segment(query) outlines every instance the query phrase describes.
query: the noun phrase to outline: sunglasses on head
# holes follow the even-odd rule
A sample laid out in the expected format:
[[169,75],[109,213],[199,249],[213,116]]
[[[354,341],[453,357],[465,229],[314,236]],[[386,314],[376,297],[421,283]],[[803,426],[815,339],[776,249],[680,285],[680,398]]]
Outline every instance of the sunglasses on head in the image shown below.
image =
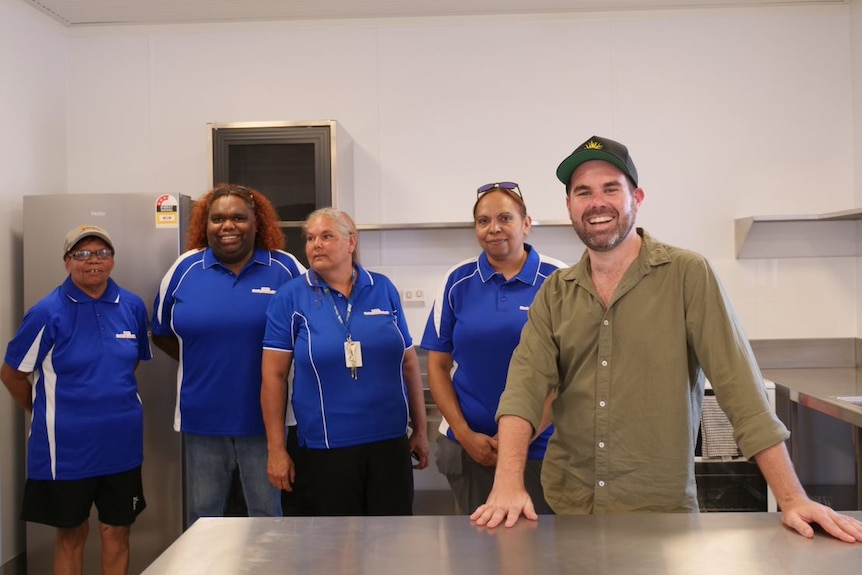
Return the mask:
[[494,182],[496,183],[491,183],[480,186],[477,190],[477,197],[480,197],[484,194],[498,188],[508,190],[513,192],[523,199],[522,194],[517,183],[513,182]]

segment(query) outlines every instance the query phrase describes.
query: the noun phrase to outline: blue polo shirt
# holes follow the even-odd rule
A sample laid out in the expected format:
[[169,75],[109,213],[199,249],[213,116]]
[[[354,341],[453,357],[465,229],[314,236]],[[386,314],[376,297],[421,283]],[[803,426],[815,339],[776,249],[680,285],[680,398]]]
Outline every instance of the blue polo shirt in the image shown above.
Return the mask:
[[[543,281],[557,269],[567,267],[563,262],[540,254],[526,243],[527,259],[517,275],[507,280],[492,268],[484,251],[479,257],[466,260],[453,267],[436,295],[420,346],[425,349],[452,354],[454,362],[453,384],[464,417],[472,430],[494,437],[498,429],[495,415],[499,400],[505,386],[509,362],[527,318],[529,307]],[[552,426],[531,444],[528,455],[530,459],[541,459],[553,430]],[[455,440],[453,432],[444,421],[443,429],[451,440]]]
[[140,466],[143,459],[143,412],[134,372],[138,361],[151,359],[146,308],[140,297],[120,287],[110,278],[104,294],[96,300],[81,291],[68,276],[64,282],[32,307],[25,315],[18,331],[7,347],[5,362],[17,370],[33,374],[33,410],[28,446],[28,478],[38,480],[73,480],[120,473]]
[[[357,264],[357,277],[349,299],[329,287],[315,272],[309,270],[304,277],[281,288],[269,307],[264,349],[293,352],[294,384],[292,399],[301,445],[317,449],[346,447],[398,438],[406,435],[408,420],[408,401],[402,370],[404,353],[412,344],[398,293],[391,281],[381,274],[369,272]],[[358,379],[353,379],[344,359],[348,328],[353,341],[360,341],[363,366],[357,369]],[[339,314],[347,327],[338,320]],[[348,322],[348,303],[351,308]]]
[[178,391],[173,428],[179,431],[203,435],[238,436],[265,433],[260,403],[262,342],[266,321],[266,309],[279,287],[304,271],[304,267],[288,252],[256,249],[252,258],[237,275],[219,262],[210,248],[188,251],[179,257],[163,278],[154,304],[152,328],[154,335],[177,335],[180,347],[180,358],[177,378]]

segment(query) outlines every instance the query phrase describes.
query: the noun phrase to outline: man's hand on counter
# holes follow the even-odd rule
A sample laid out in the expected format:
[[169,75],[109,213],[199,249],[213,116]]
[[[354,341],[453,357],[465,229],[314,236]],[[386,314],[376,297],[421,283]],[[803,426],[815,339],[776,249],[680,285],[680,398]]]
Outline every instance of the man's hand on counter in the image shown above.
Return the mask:
[[754,458],[775,496],[782,513],[782,523],[807,538],[812,538],[814,534],[812,523],[818,525],[829,534],[838,539],[849,543],[862,542],[862,523],[856,519],[838,513],[830,508],[813,501],[808,497],[795,472],[785,445],[781,442],[754,455]]
[[493,528],[504,522],[506,527],[512,527],[517,523],[522,513],[527,519],[535,521],[539,518],[535,510],[531,499],[521,481],[520,487],[516,484],[508,485],[504,482],[496,481],[486,503],[480,506],[470,515],[470,519],[478,525]]
[[813,501],[806,497],[782,507],[782,523],[807,538],[812,538],[814,534],[814,529],[811,524],[819,525],[824,531],[838,539],[849,543],[862,542],[862,523],[854,518],[839,513],[828,507]]
[[485,504],[481,505],[471,514],[470,519],[478,525],[493,528],[504,522],[506,527],[514,527],[522,514],[528,519],[536,521],[538,517],[531,499],[524,485],[524,471],[527,458],[528,447],[533,431],[531,423],[520,417],[512,415],[504,415],[499,419],[498,438],[503,438],[498,444],[501,449],[498,453],[498,458],[493,487]]

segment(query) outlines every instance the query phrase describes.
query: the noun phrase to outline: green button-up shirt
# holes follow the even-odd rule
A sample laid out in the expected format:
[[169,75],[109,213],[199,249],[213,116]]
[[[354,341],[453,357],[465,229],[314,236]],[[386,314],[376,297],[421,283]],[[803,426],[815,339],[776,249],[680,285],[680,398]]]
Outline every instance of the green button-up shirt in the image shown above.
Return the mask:
[[534,428],[540,424],[543,400],[551,390],[559,392],[551,410],[555,430],[545,456],[542,479],[547,502],[559,514],[641,511],[697,511],[694,459],[706,373],[722,408],[734,427],[734,437],[746,458],[789,438],[789,433],[770,408],[762,378],[748,342],[712,267],[698,254],[657,242],[639,228],[643,241],[638,258],[625,273],[606,309],[592,283],[588,253],[575,265],[552,275],[543,285],[530,308],[528,321],[510,363],[506,388],[496,415],[514,414],[530,421]]

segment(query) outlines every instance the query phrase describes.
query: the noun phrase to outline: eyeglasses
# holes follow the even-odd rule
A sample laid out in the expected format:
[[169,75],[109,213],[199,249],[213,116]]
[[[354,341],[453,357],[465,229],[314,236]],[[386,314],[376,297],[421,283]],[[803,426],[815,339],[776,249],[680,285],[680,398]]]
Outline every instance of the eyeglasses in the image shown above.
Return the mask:
[[523,196],[517,183],[513,182],[496,182],[483,185],[477,189],[477,198],[482,196],[484,194],[498,188],[508,190],[513,192],[523,199]]
[[104,260],[112,258],[114,254],[113,250],[108,248],[104,248],[95,251],[87,250],[79,250],[71,252],[68,255],[72,258],[78,261],[88,261],[93,254],[100,260]]

